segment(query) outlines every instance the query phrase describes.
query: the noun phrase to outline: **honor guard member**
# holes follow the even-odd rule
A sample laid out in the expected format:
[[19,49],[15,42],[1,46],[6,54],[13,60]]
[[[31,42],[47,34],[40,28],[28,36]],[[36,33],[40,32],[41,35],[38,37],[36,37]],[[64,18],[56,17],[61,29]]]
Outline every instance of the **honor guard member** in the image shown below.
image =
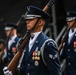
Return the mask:
[[13,57],[16,53],[17,52],[16,49],[16,45],[19,39],[17,36],[17,32],[16,34],[17,30],[17,25],[13,23],[9,22],[6,22],[5,24],[5,28],[4,28],[7,38],[9,39],[8,42],[6,49],[7,54],[5,58],[4,59],[4,65],[7,66]]
[[65,58],[66,60],[66,75],[76,75],[76,12],[72,11],[68,11],[67,14],[67,18],[66,19],[68,27],[70,28],[67,39],[65,42],[65,44],[63,48],[62,54],[61,55],[61,59]]
[[[49,14],[37,7],[33,6],[28,6],[27,9],[28,9],[27,11],[27,15],[24,15],[24,17],[26,20],[26,24],[27,30],[32,30],[31,32],[31,36],[29,42],[25,47],[25,51],[20,67],[20,75],[62,75],[60,69],[60,64],[58,52],[58,48],[57,45],[53,39],[51,39],[44,34],[43,31],[42,31],[45,24],[45,22],[48,18],[49,20]],[[6,71],[4,68],[4,72]],[[9,70],[8,74],[10,72]]]

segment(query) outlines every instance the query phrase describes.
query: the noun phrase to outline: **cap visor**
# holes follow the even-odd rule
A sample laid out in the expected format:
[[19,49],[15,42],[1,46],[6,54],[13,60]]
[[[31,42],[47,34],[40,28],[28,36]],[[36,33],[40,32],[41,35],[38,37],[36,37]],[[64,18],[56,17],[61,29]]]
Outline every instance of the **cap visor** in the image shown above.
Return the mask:
[[5,27],[5,30],[10,30],[14,27]]
[[41,17],[41,15],[25,15],[27,16],[23,15],[24,18],[27,19],[35,19],[33,18]]
[[65,20],[67,21],[71,21],[75,19],[76,17],[69,17]]

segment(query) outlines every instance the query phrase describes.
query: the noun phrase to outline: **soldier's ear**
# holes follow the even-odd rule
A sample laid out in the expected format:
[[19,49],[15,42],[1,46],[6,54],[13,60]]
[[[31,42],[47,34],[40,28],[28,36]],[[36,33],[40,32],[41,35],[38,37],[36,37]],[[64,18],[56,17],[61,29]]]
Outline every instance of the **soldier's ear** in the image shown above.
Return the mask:
[[41,19],[39,21],[39,25],[44,25],[45,24],[45,20]]

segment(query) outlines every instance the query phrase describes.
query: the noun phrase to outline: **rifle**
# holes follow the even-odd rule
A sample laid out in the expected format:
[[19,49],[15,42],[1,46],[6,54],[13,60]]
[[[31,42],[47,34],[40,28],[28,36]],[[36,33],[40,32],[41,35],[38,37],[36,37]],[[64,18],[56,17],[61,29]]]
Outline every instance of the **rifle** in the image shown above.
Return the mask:
[[[9,39],[12,31],[13,30],[12,28],[8,36],[2,49],[0,53],[0,64],[2,62],[2,58],[4,54],[4,50],[6,49],[8,42]],[[23,18],[22,15],[16,24],[18,26],[19,26],[21,21],[22,21]]]
[[61,38],[61,42],[58,48],[58,49],[59,54],[63,46],[63,44],[66,40],[67,39],[70,28],[67,28],[64,34],[63,35],[62,40]]
[[[21,56],[23,51],[22,50],[26,45],[29,41],[30,37],[30,32],[32,31],[27,31],[25,34],[25,35],[22,39],[21,45],[19,47],[17,52],[7,67],[8,69],[9,70],[13,72],[13,74],[14,74],[17,68],[19,60]],[[52,5],[53,5],[55,1],[51,0],[50,0],[44,8],[43,11],[47,12],[48,10],[51,6]],[[27,15],[27,14],[26,13],[26,15]]]

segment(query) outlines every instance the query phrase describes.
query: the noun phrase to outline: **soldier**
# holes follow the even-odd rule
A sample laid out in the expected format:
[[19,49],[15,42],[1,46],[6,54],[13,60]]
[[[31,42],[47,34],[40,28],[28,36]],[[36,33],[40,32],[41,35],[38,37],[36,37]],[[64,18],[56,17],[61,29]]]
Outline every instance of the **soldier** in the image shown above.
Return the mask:
[[17,52],[16,45],[19,39],[17,36],[17,25],[13,23],[9,22],[6,22],[5,24],[5,28],[4,28],[7,38],[9,38],[7,48],[6,49],[7,55],[4,59],[3,62],[4,60],[4,66],[7,66],[9,64],[13,57],[16,53]]
[[66,19],[68,27],[70,28],[67,39],[64,44],[64,46],[62,50],[61,57],[61,59],[65,58],[66,60],[66,75],[76,75],[76,12],[72,11],[68,11],[67,14],[67,18]]
[[[58,52],[58,48],[57,45],[53,39],[51,39],[45,35],[42,31],[45,24],[45,22],[48,18],[49,20],[49,14],[45,12],[39,8],[34,6],[29,6],[27,7],[28,11],[27,15],[24,15],[24,17],[26,20],[26,24],[27,30],[31,30],[31,36],[29,42],[25,47],[26,50],[25,51],[20,67],[20,75],[22,74],[23,75],[62,75],[60,69],[60,64]],[[12,75],[8,69],[6,68],[4,68],[4,72],[8,71],[7,73],[8,75]]]

